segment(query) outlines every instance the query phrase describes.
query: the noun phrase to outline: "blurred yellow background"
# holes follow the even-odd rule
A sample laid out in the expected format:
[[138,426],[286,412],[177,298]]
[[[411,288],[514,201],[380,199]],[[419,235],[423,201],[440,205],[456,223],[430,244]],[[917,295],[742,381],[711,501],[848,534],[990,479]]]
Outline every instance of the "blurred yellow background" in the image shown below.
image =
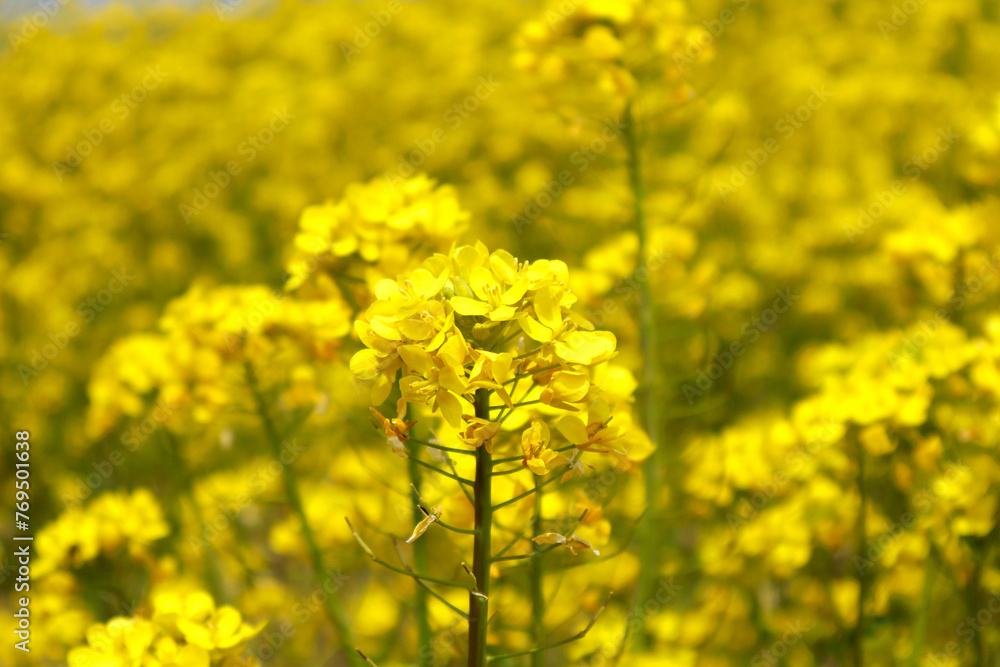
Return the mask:
[[[562,260],[579,314],[616,335],[618,355],[592,378],[619,404],[629,454],[545,495],[545,516],[585,516],[576,533],[602,553],[553,556],[541,582],[548,640],[572,636],[616,593],[587,636],[548,653],[546,665],[987,665],[1000,655],[996,616],[1000,418],[1000,321],[997,252],[1000,241],[1000,3],[995,0],[722,0],[574,0],[464,3],[445,0],[84,4],[68,0],[4,6],[0,54],[0,430],[31,432],[32,653],[16,651],[14,526],[3,523],[2,664],[139,665],[340,665],[356,661],[325,601],[336,596],[357,645],[381,667],[464,663],[465,621],[436,597],[415,608],[413,581],[370,562],[342,519],[347,515],[381,556],[400,567],[389,535],[406,539],[414,525],[407,467],[375,429],[348,362],[362,345],[353,325],[383,280],[414,269],[426,255],[479,241],[524,260]],[[495,566],[497,615],[489,643],[516,652],[537,641],[525,570]],[[460,578],[466,537],[431,530],[425,538],[431,572]],[[319,582],[282,479],[290,467],[298,476],[306,515],[329,571]],[[245,373],[255,366],[264,398],[287,433],[284,461],[265,438]],[[453,526],[471,519],[470,506],[453,486],[424,490]],[[4,447],[2,507],[15,500],[14,450]],[[498,484],[504,494],[532,488],[525,470]],[[532,515],[530,503],[508,517],[509,540]]]

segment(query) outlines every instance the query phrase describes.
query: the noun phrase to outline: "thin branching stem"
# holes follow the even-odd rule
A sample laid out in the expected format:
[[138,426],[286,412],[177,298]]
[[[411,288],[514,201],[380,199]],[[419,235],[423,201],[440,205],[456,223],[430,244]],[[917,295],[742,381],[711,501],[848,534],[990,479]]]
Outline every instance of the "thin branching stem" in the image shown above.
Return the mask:
[[447,530],[460,534],[470,535],[474,535],[478,532],[474,529],[465,529],[452,526],[440,520],[440,518],[434,522]]
[[[282,465],[287,500],[299,520],[303,537],[308,549],[317,582],[321,582],[328,576],[322,553],[309,523],[299,489],[297,479],[291,465]],[[247,362],[245,366],[246,379],[252,394],[267,437],[270,442],[275,457],[280,461],[282,454],[282,443],[270,413],[251,364]],[[340,642],[352,665],[362,665],[351,650],[355,643],[343,604],[338,594],[334,592],[325,597],[324,605],[328,616],[338,632]]]
[[524,466],[516,466],[506,470],[493,472],[493,477],[508,475],[527,470]]
[[[539,400],[525,401],[519,403],[515,403],[512,405],[513,409],[520,407],[541,403],[543,401]],[[501,410],[507,408],[507,406],[501,405],[491,407],[490,410]]]
[[503,383],[504,386],[512,383],[516,383],[518,380],[543,372],[561,367],[560,364],[554,364],[516,375],[514,378]]
[[345,516],[345,520],[355,538],[362,546],[368,556],[376,563],[392,571],[426,582],[435,583],[443,586],[467,590],[471,590],[468,584],[436,578],[421,574],[417,574],[411,571],[394,566],[380,558],[369,548],[365,545],[349,520]]
[[587,635],[599,617],[607,606],[611,598],[610,594],[608,598],[596,612],[590,620],[586,627],[577,634],[563,640],[529,649],[510,653],[493,655],[489,656],[490,662],[508,659],[521,656],[543,652],[581,639]]
[[526,532],[528,531],[532,524],[529,524],[495,555],[490,559],[495,562],[503,557],[503,555],[519,541],[523,538]]
[[[437,599],[464,618],[468,619],[468,614],[456,606],[440,594],[435,591],[431,588],[422,580],[416,576],[414,578],[418,587]],[[413,575],[415,575],[414,571],[407,563],[399,546],[399,541],[393,538],[393,545],[396,551],[398,557],[404,568]],[[428,635],[427,642],[422,641],[420,645],[423,646],[429,645],[430,638]],[[419,540],[414,544],[415,552],[417,544],[421,542]],[[424,613],[427,612],[425,607]]]
[[[433,634],[430,624],[427,595],[439,596],[418,578],[414,598],[413,613],[417,631],[418,646],[422,648],[431,645]],[[418,462],[422,444],[411,441],[408,463],[408,473],[410,478],[412,517],[415,524],[423,520],[423,513],[418,503],[420,496],[419,490],[422,480],[422,472]],[[417,571],[422,572],[427,570],[427,540],[417,540],[413,545],[413,558]],[[433,667],[433,652],[421,650],[418,653],[418,667]],[[399,550],[395,538],[393,542],[401,561],[407,570],[412,571]]]
[[[470,491],[465,484],[460,484],[459,487],[463,494],[466,498],[470,504],[474,506],[474,499]],[[447,462],[453,474],[458,475],[456,466],[452,460],[448,457]]]
[[474,481],[463,478],[457,475],[440,469],[415,457],[409,457],[419,465],[451,479],[470,486],[474,486]]
[[411,438],[407,441],[411,443],[416,443],[423,446],[441,451],[457,454],[475,456],[475,450],[465,450],[447,447],[442,445],[421,440]]
[[541,492],[542,489],[561,477],[565,470],[563,470],[545,481],[537,485],[533,488],[510,499],[493,506],[494,511],[507,506],[533,494]]

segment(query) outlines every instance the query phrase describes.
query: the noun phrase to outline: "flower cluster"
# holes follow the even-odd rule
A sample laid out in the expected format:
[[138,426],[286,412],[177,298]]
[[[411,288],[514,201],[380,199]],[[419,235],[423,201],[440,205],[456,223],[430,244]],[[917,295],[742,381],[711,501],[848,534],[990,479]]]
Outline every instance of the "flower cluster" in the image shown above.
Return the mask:
[[513,60],[514,66],[531,74],[546,86],[545,96],[554,98],[549,103],[559,113],[577,123],[581,116],[619,115],[641,93],[640,80],[658,83],[657,98],[647,100],[662,108],[688,101],[694,94],[676,57],[682,55],[686,44],[703,31],[691,25],[684,3],[649,0],[564,0],[549,3],[543,15],[524,24],[518,33]]
[[[483,243],[455,248],[449,255],[434,255],[410,274],[377,283],[376,300],[355,327],[365,347],[351,358],[352,371],[371,387],[371,403],[379,405],[387,398],[398,374],[400,395],[395,409],[401,420],[410,405],[429,407],[462,433],[462,440],[468,447],[490,446],[504,422],[476,412],[476,392],[483,389],[497,398],[490,410],[508,410],[531,405],[547,406],[553,426],[575,448],[604,453],[618,451],[615,443],[624,430],[611,422],[611,412],[599,386],[592,382],[591,368],[615,357],[617,339],[609,332],[594,331],[590,323],[571,309],[576,300],[567,287],[568,272],[565,263],[551,259],[522,263],[504,249],[490,253]],[[558,457],[552,450],[548,425],[537,421],[522,435],[526,466],[542,475]]]
[[69,667],[130,667],[140,665],[144,667],[230,667],[259,664],[253,659],[248,662],[239,657],[248,642],[263,630],[264,624],[251,625],[246,623],[238,610],[230,606],[217,607],[211,596],[203,591],[184,595],[165,593],[154,598],[152,618],[130,617],[116,617],[106,623],[92,626],[87,632],[87,646],[71,650],[68,657]]
[[160,333],[137,334],[118,341],[98,363],[88,388],[91,399],[88,429],[95,438],[110,430],[123,416],[138,417],[148,411],[179,431],[187,424],[202,425],[209,423],[221,410],[246,398],[234,388],[241,385],[246,362],[280,377],[290,388],[287,395],[289,407],[314,406],[320,398],[313,363],[324,364],[333,360],[345,334],[349,332],[350,310],[342,300],[305,300],[260,286],[214,287],[196,286],[169,304],[159,323]]
[[40,578],[62,568],[75,569],[101,555],[110,556],[123,549],[131,559],[148,561],[150,544],[168,535],[169,529],[159,504],[148,489],[140,489],[132,493],[104,493],[84,508],[70,508],[38,534],[36,544],[39,559],[34,563],[33,573]]
[[[335,280],[362,280],[372,288],[381,279],[402,273],[413,267],[416,247],[424,246],[430,251],[447,249],[466,226],[468,214],[460,208],[454,188],[450,186],[440,186],[423,174],[407,179],[377,178],[368,183],[348,185],[341,201],[307,207],[299,219],[299,229],[294,241],[295,253],[288,264],[289,277],[286,288],[297,290],[317,271]],[[361,275],[353,275],[359,263]]]

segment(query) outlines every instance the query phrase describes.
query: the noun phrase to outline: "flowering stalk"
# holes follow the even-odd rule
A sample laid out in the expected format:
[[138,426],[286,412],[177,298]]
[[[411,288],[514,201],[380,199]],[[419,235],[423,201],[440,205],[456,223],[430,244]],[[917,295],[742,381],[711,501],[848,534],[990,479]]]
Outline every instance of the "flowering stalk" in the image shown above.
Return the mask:
[[[662,483],[660,472],[662,455],[658,446],[660,425],[658,379],[659,366],[654,304],[650,286],[650,276],[647,264],[648,241],[644,208],[645,190],[641,172],[641,154],[631,104],[625,107],[624,120],[629,180],[633,195],[633,216],[638,242],[636,275],[647,277],[639,282],[639,319],[640,341],[643,362],[641,415],[643,426],[654,448],[645,465],[646,508],[640,535],[640,567],[636,596],[640,604],[654,595],[657,575],[659,526],[658,513],[659,504],[657,495]],[[651,638],[643,625],[637,631],[633,647],[637,650],[649,648]]]
[[[492,456],[487,446],[480,446],[476,452],[476,470],[474,490],[474,504],[475,524],[473,573],[476,583],[476,591],[470,591],[469,604],[469,644],[468,667],[485,667],[486,661],[488,610],[490,575],[492,512]],[[489,420],[489,401],[490,393],[488,389],[480,388],[475,393],[475,414],[477,418]]]
[[[294,471],[290,465],[282,465],[282,469],[287,500],[300,522],[303,537],[307,545],[317,583],[321,583],[326,576],[327,571],[322,554],[307,517]],[[328,616],[338,632],[338,639],[350,664],[355,667],[360,667],[364,664],[354,650],[354,639],[339,595],[334,591],[325,596],[324,605]],[[271,444],[276,460],[281,461],[282,451],[281,439],[269,411],[250,362],[245,365],[247,380],[255,401],[267,438]]]
[[[371,389],[370,404],[381,405],[399,387],[395,419],[373,410],[391,450],[415,466],[428,469],[456,483],[452,492],[464,494],[474,509],[473,529],[459,528],[445,523],[440,506],[424,512],[407,542],[412,543],[433,526],[473,538],[469,584],[431,578],[421,571],[388,567],[423,583],[463,588],[469,591],[468,613],[452,608],[468,621],[468,666],[483,667],[490,661],[543,652],[584,636],[596,619],[575,636],[514,654],[487,654],[491,565],[516,559],[528,559],[558,547],[600,553],[575,534],[540,533],[536,519],[533,542],[548,548],[510,556],[503,556],[532,526],[526,525],[518,538],[493,555],[491,536],[495,513],[534,494],[537,498],[545,487],[584,472],[583,454],[629,455],[619,441],[625,429],[611,423],[613,414],[600,383],[595,383],[590,369],[613,358],[617,342],[611,333],[594,331],[591,323],[571,310],[577,298],[570,292],[566,264],[556,261],[521,262],[503,249],[492,253],[481,243],[432,256],[413,272],[379,282],[375,288],[377,300],[354,325],[364,348],[351,357],[351,371]],[[531,488],[494,503],[493,478],[527,472],[534,475]],[[462,445],[466,448],[412,440],[410,416],[426,419],[423,413],[440,420],[441,441]],[[514,410],[530,411],[530,426],[518,434],[500,430]],[[473,478],[462,477],[446,453],[465,454],[476,459]],[[437,450],[451,471],[418,459],[414,445]],[[376,563],[386,565],[351,528],[360,546]],[[520,456],[494,456],[495,449],[519,446]],[[533,616],[540,621],[543,610],[540,598]],[[564,442],[552,442],[554,433]]]

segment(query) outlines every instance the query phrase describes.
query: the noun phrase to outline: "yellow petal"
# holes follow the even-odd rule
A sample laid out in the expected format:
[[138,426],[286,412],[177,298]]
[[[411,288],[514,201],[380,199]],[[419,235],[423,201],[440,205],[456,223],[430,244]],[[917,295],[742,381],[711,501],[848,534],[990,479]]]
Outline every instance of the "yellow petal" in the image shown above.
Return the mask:
[[501,304],[513,306],[518,303],[524,296],[529,286],[529,281],[526,276],[522,276],[502,295]]
[[500,280],[509,285],[514,283],[516,276],[516,260],[510,253],[505,250],[496,250],[490,257],[490,269]]
[[449,365],[457,369],[462,368],[465,364],[467,353],[467,349],[465,341],[461,335],[457,334],[452,336],[439,348],[438,353],[439,357]]
[[538,342],[547,343],[553,341],[553,331],[541,324],[529,315],[523,315],[517,320],[522,329],[529,337]]
[[548,474],[549,470],[545,462],[539,459],[527,459],[526,464],[529,469],[536,475],[544,475]]
[[431,355],[422,347],[418,345],[404,345],[397,348],[400,356],[407,368],[421,375],[425,376],[430,372],[433,367],[433,363]]
[[464,316],[480,316],[488,314],[491,309],[488,303],[465,297],[456,296],[448,300],[458,314]]
[[438,407],[448,423],[454,427],[458,427],[461,421],[462,410],[460,400],[453,394],[446,390],[440,390],[436,396]]
[[198,624],[188,619],[183,618],[178,620],[177,627],[184,637],[185,641],[190,644],[209,650],[215,649],[215,643],[208,628]]
[[589,442],[589,437],[586,426],[578,417],[571,415],[565,415],[555,423],[556,429],[572,444],[577,445],[581,445]]
[[562,319],[561,308],[555,300],[550,289],[543,287],[536,292],[533,301],[535,313],[540,323],[553,330],[559,330],[562,326]]
[[399,322],[398,325],[399,331],[406,337],[412,340],[417,340],[421,341],[430,338],[434,333],[434,327],[428,322],[422,320],[412,319],[407,319]]
[[379,375],[379,363],[378,358],[374,350],[368,349],[363,349],[354,354],[351,359],[350,364],[351,371],[357,376],[363,380],[371,380]]
[[555,355],[566,362],[589,365],[606,360],[614,353],[617,342],[615,336],[609,332],[596,332],[576,331],[569,334],[562,340],[555,343]]
[[495,289],[499,287],[499,284],[494,276],[490,271],[483,267],[476,267],[470,273],[469,283],[473,291],[478,298],[484,302],[489,300],[490,293]]
[[499,353],[494,359],[492,365],[492,376],[495,381],[502,384],[511,379],[511,368],[513,361],[513,355],[510,353]]

